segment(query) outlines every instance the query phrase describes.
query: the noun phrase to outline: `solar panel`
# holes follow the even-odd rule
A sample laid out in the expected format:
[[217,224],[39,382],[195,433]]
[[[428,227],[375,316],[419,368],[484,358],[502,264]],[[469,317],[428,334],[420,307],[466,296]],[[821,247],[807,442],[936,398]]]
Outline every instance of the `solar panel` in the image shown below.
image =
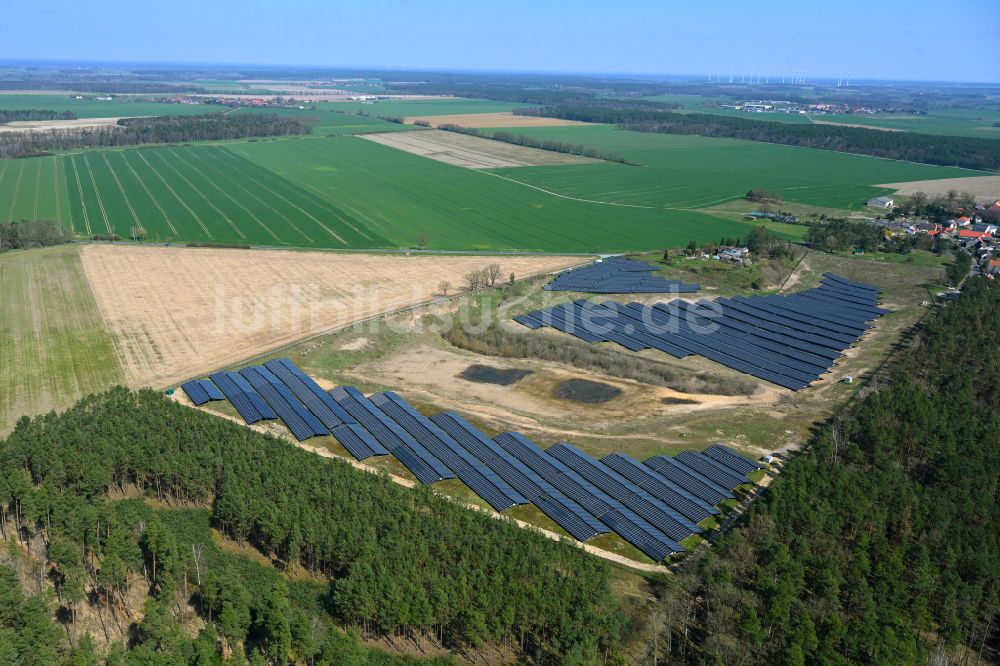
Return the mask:
[[388,455],[389,451],[373,438],[370,433],[356,423],[338,425],[332,430],[332,434],[357,460],[363,460],[373,456]]
[[718,444],[713,444],[705,449],[704,453],[708,456],[728,467],[738,474],[745,475],[762,468],[762,466],[736,453],[724,445]]
[[717,508],[650,469],[642,465],[637,461],[622,454],[614,453],[600,460],[603,464],[614,470],[672,508],[684,515],[693,522],[699,522],[710,516],[721,513]]
[[[260,415],[260,418],[268,420],[277,419],[278,415],[274,411],[264,400],[244,376],[236,372],[226,372],[225,375],[242,391],[246,394],[249,400]],[[211,378],[218,384],[214,375]]]
[[558,459],[586,479],[644,519],[673,540],[679,540],[701,531],[694,523],[678,512],[670,508],[610,468],[604,466],[571,445],[559,444],[547,449],[548,454]]
[[210,401],[220,401],[225,400],[225,397],[218,387],[208,379],[198,379],[198,383],[206,393]]
[[653,456],[642,463],[669,480],[705,501],[713,505],[735,497],[730,490],[705,477],[696,471],[685,466],[668,456]]
[[430,484],[443,479],[454,478],[454,474],[439,460],[435,457],[387,416],[356,388],[340,386],[330,391],[331,396],[385,447],[410,470],[420,482]]
[[696,471],[716,483],[726,488],[731,489],[748,481],[745,477],[721,466],[705,455],[694,451],[684,451],[674,457],[676,461]]
[[[272,360],[265,363],[264,367],[274,374],[296,398],[327,428],[332,428],[346,423],[330,407],[305,384],[299,376],[278,360]],[[330,403],[337,404],[328,395],[324,394]]]
[[613,256],[587,266],[562,272],[543,288],[550,291],[572,291],[598,293],[678,293],[693,292],[699,289],[698,284],[688,284],[672,281],[653,274],[657,267],[637,261]]
[[371,396],[371,401],[449,467],[459,479],[496,510],[502,511],[519,504],[526,504],[527,500],[489,468],[465,450],[448,434],[394,392],[384,392]]
[[210,399],[204,387],[198,381],[190,381],[181,385],[182,390],[186,393],[188,397],[194,405],[199,406],[209,401]]
[[[261,366],[251,366],[243,369],[239,372],[245,379],[267,403],[268,405],[281,420],[297,440],[302,441],[316,435],[312,427],[303,419],[302,414],[289,403],[286,396],[281,393],[261,372]],[[321,434],[328,434],[325,430]]]

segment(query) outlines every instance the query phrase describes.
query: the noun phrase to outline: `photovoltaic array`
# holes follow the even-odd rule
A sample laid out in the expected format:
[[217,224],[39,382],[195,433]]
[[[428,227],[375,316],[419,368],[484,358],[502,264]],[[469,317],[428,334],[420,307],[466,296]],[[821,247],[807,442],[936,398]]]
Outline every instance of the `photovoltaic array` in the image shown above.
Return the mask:
[[492,438],[457,413],[447,412],[428,417],[391,390],[366,396],[354,387],[340,386],[327,392],[289,359],[277,359],[239,371],[212,374],[213,383],[198,379],[183,386],[196,405],[209,388],[228,398],[247,423],[279,418],[299,440],[330,434],[358,460],[392,454],[425,485],[456,477],[498,512],[531,502],[576,540],[584,541],[613,531],[657,562],[685,549],[678,542],[701,531],[697,523],[720,512],[715,504],[733,497],[733,488],[748,481],[747,474],[761,467],[721,445],[714,445],[703,452],[685,452],[674,458],[656,456],[642,463],[617,452],[598,461],[570,444],[558,444],[546,450],[518,432],[505,432]]
[[736,370],[793,390],[803,389],[830,369],[836,360],[870,328],[872,320],[890,311],[877,307],[878,288],[826,273],[818,287],[787,296],[738,297],[699,301],[695,305],[680,300],[648,306],[638,303],[594,302],[583,299],[514,317],[516,321],[529,328],[551,327],[591,343],[613,342],[633,351],[657,349],[679,359],[696,354]]
[[690,293],[698,291],[699,285],[672,281],[653,274],[658,268],[643,262],[621,257],[609,257],[587,266],[563,272],[543,288],[550,291],[567,291],[597,293]]

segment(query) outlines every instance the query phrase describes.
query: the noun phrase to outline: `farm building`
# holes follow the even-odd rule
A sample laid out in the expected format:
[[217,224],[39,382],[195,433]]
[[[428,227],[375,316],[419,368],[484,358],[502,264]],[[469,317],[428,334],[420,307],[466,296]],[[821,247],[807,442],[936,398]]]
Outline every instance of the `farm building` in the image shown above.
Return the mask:
[[867,200],[867,207],[889,209],[894,206],[894,200],[890,197],[884,196],[880,196]]

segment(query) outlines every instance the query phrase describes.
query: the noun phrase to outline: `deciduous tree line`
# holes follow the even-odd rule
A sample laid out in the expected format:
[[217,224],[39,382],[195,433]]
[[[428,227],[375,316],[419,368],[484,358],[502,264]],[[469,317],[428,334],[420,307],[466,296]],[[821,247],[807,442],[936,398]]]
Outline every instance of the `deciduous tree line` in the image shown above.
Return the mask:
[[77,118],[76,114],[71,111],[59,112],[58,111],[34,109],[12,110],[4,110],[0,109],[0,125],[18,121],[39,121],[62,120],[72,120]]

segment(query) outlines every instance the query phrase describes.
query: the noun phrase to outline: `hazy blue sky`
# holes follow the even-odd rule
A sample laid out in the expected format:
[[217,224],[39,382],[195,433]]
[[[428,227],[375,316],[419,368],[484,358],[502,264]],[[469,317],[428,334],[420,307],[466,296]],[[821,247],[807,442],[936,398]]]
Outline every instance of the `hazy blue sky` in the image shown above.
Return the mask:
[[821,2],[806,0],[643,0],[628,2],[509,0],[504,2],[379,0],[173,0],[161,3],[144,0],[38,0],[19,2],[5,2],[0,20],[0,59],[15,59],[251,63],[414,68],[701,74],[759,71],[773,76],[799,69],[814,77],[850,72],[854,78],[980,81],[1000,82],[1000,51],[997,46],[1000,0],[837,0]]

